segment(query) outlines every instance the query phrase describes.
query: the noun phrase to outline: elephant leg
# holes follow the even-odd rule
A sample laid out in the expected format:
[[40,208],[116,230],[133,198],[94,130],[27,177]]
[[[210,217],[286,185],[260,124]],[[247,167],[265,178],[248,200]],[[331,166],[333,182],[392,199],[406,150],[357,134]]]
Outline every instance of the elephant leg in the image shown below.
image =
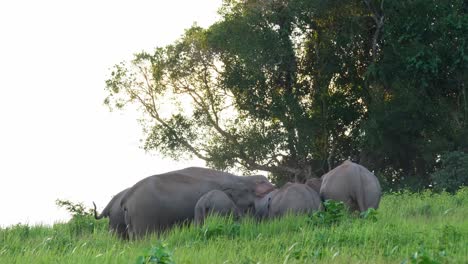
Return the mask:
[[194,224],[197,226],[202,225],[209,209],[204,207],[198,206],[195,207],[194,218]]
[[135,230],[134,230],[131,219],[129,215],[127,210],[124,210],[124,214],[125,224],[126,235],[127,239],[131,240],[135,240],[136,238]]
[[356,207],[355,210],[361,212],[367,211],[366,210],[371,207],[376,208],[378,208],[371,202],[376,199],[372,199],[373,193],[369,193],[369,191],[364,188],[362,184],[360,184],[355,196]]

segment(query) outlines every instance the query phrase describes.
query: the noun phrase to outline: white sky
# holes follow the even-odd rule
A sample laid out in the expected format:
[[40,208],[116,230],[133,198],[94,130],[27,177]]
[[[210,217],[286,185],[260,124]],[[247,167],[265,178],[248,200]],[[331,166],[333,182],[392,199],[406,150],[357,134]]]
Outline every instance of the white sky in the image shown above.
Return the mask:
[[148,176],[193,165],[204,166],[202,161],[175,162],[146,154],[140,147],[141,129],[136,121],[137,113],[109,112],[102,102],[105,97],[104,82],[110,72],[109,68],[120,61],[131,58],[132,54],[143,50],[152,51],[155,47],[171,43],[195,22],[206,28],[218,18],[216,11],[221,5],[221,0],[141,0],[123,1],[111,0],[87,1],[16,0],[12,1],[0,1],[0,227],[19,223],[48,224],[69,219],[68,213],[54,204],[57,198],[83,202],[89,207],[94,200],[101,210],[114,194]]

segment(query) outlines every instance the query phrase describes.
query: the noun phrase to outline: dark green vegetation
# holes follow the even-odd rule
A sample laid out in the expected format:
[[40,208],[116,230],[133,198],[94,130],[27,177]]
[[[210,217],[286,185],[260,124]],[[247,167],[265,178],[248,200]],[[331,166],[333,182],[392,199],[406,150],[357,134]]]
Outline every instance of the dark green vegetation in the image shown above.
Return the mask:
[[155,237],[133,242],[122,241],[107,233],[107,221],[96,221],[91,217],[75,217],[67,224],[56,224],[52,227],[31,227],[20,225],[0,230],[0,263],[146,263],[216,263],[316,263],[399,263],[405,260],[409,263],[465,263],[468,259],[468,222],[465,218],[468,214],[468,189],[464,188],[455,194],[423,192],[415,194],[408,192],[395,193],[384,195],[379,210],[370,212],[362,218],[344,213],[336,203],[329,204],[330,211],[311,216],[291,217],[256,224],[252,219],[245,219],[240,223],[234,223],[229,219],[211,218],[204,226],[197,228],[192,226],[173,229],[159,240]]
[[262,170],[270,172],[278,184],[294,179],[301,181],[312,176],[320,176],[344,160],[349,158],[375,172],[385,189],[395,190],[405,187],[421,188],[442,183],[446,177],[454,177],[450,186],[440,186],[452,190],[461,185],[467,185],[467,173],[446,173],[430,175],[442,167],[443,156],[458,155],[462,160],[468,158],[468,2],[461,0],[350,0],[225,0],[220,12],[221,20],[206,29],[194,26],[171,45],[136,54],[133,61],[116,65],[107,81],[107,104],[119,108],[131,103],[141,108],[143,129],[146,133],[144,148],[149,151],[156,150],[164,155],[179,159],[194,156],[205,160],[209,167],[220,169],[236,167],[247,170]]

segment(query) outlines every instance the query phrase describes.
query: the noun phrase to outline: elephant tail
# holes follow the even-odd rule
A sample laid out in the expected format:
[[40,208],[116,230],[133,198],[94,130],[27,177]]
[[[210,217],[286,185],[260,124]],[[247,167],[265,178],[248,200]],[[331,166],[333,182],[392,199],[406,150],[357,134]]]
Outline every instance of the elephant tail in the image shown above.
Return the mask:
[[104,215],[105,210],[100,214],[98,216],[96,204],[95,204],[93,200],[94,210],[93,209],[94,213],[94,217],[97,221],[98,220],[106,216],[107,215]]

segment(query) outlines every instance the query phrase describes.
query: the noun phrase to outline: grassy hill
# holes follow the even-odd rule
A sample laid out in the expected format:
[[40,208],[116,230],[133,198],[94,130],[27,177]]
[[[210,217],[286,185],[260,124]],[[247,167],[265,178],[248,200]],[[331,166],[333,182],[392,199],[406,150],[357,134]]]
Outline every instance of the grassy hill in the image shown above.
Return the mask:
[[76,217],[68,223],[59,223],[51,227],[17,225],[4,229],[0,229],[0,263],[256,263],[402,263],[468,263],[468,188],[464,188],[454,195],[445,193],[435,194],[428,191],[421,193],[394,193],[384,195],[379,209],[376,214],[372,212],[364,218],[353,215],[344,214],[338,209],[331,213],[316,214],[312,216],[290,216],[277,220],[257,223],[251,219],[245,219],[240,223],[236,223],[231,220],[213,217],[202,227],[187,226],[173,229],[158,239],[154,236],[143,240],[129,242],[120,240],[107,233],[107,221],[96,221],[90,217]]

